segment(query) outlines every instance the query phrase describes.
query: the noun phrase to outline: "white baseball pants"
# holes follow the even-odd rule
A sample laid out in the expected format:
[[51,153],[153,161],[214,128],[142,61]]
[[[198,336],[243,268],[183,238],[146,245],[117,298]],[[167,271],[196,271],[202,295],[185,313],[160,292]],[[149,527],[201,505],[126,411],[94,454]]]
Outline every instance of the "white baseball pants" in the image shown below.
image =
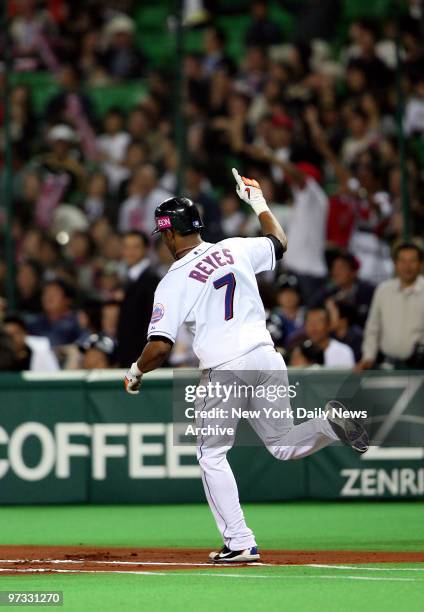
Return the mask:
[[[243,550],[256,545],[254,534],[247,526],[239,501],[237,485],[226,455],[233,445],[235,436],[226,435],[217,437],[199,436],[197,444],[197,456],[202,473],[202,479],[207,500],[225,544],[230,550]],[[281,419],[248,419],[250,424],[273,456],[279,460],[297,459],[307,456],[333,443],[337,438],[327,421],[323,419],[313,419],[295,426],[290,417]],[[246,384],[256,386],[289,385],[286,366],[282,357],[272,346],[261,346],[245,355],[211,370],[204,370],[200,383],[205,385],[209,382],[231,383],[234,379],[234,374]],[[238,419],[211,419],[203,418],[195,424],[204,427],[221,423],[226,428],[233,425],[236,431]],[[214,397],[197,402],[196,408],[207,410],[219,407],[223,400]],[[257,409],[263,410],[267,403],[264,399],[248,398],[243,406],[249,410]],[[278,409],[290,408],[289,398],[278,400]],[[270,406],[277,408],[274,401]]]

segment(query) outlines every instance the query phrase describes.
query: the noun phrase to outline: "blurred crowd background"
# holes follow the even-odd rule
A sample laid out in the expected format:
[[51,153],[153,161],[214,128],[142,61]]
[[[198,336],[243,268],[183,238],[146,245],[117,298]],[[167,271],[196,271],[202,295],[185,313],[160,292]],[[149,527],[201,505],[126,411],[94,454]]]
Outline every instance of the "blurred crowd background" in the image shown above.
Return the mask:
[[[2,239],[0,247],[0,369],[46,371],[61,369],[128,367],[144,347],[155,287],[172,262],[162,243],[151,239],[154,208],[169,195],[184,194],[199,204],[206,227],[203,239],[214,242],[233,236],[253,236],[259,234],[258,220],[236,196],[230,167],[260,181],[266,200],[288,234],[290,248],[275,272],[260,276],[259,282],[271,337],[290,365],[365,368],[380,364],[384,367],[423,367],[424,339],[423,253],[420,241],[424,234],[424,67],[423,6],[421,0],[398,1],[320,0],[180,2],[123,0],[10,0],[4,10],[8,28],[1,28],[0,89],[9,88],[9,106],[0,98],[0,167],[2,184],[11,187],[11,216],[2,197],[0,212]],[[182,329],[168,366],[196,365],[189,334]],[[13,237],[13,288],[7,276],[7,233]],[[12,173],[8,174],[7,141],[11,142]]]

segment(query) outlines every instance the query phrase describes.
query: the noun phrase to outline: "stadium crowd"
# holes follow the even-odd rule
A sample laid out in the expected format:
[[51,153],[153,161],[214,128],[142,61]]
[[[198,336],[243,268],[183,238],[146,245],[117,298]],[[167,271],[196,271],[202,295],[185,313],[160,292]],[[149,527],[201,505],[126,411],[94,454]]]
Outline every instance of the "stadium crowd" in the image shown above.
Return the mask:
[[[291,366],[321,365],[362,369],[375,366],[424,368],[424,301],[423,250],[418,239],[424,235],[424,40],[419,2],[410,2],[403,15],[374,22],[364,18],[351,22],[343,40],[336,40],[336,32],[322,29],[322,11],[337,10],[338,1],[297,3],[310,6],[307,32],[298,27],[289,41],[270,16],[268,2],[259,0],[231,9],[251,16],[240,62],[227,54],[228,39],[214,21],[226,9],[196,2],[200,17],[186,15],[187,27],[202,30],[203,50],[185,54],[183,62],[183,112],[185,140],[184,193],[199,205],[205,224],[204,239],[213,242],[236,235],[256,236],[259,222],[236,196],[230,169],[235,165],[243,175],[258,178],[267,201],[288,234],[289,248],[276,272],[262,275],[259,281],[270,333]],[[7,302],[5,252],[2,246],[0,269],[0,369],[48,371],[59,369],[128,367],[145,345],[155,287],[172,262],[162,243],[151,239],[155,206],[178,190],[179,149],[175,124],[175,72],[172,66],[152,66],[139,39],[131,0],[99,2],[16,0],[10,20],[10,43],[14,73],[49,71],[60,86],[40,114],[35,112],[31,87],[20,83],[12,87],[10,131],[13,143],[13,235],[15,259],[15,308]],[[87,87],[141,80],[148,86],[144,96],[129,112],[113,106],[101,117],[91,99]],[[168,365],[195,365],[189,332],[181,330]],[[402,150],[396,118],[399,88],[403,91],[406,181],[402,184]],[[408,192],[410,241],[404,243],[404,192]],[[4,171],[5,124],[3,120],[0,141]],[[396,38],[399,34],[401,72],[397,67]],[[4,121],[4,106],[0,102],[0,115]],[[0,87],[5,83],[2,67]]]

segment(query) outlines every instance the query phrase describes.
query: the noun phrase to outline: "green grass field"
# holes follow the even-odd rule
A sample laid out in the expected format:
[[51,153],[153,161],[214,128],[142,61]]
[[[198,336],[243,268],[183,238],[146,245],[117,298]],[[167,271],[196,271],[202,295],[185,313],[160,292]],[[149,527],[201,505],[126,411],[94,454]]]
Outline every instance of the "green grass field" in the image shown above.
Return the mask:
[[[64,609],[77,611],[176,610],[258,610],[283,609],[289,611],[342,610],[414,612],[424,610],[424,564],[410,563],[324,567],[300,566],[269,567],[265,566],[177,570],[162,570],[141,574],[75,574],[0,576],[1,590],[61,590],[64,594]],[[206,504],[171,506],[68,506],[0,507],[1,544],[46,545],[197,547],[217,548],[219,538]],[[403,503],[391,502],[369,503],[316,503],[306,502],[269,505],[246,505],[245,513],[262,549],[328,549],[390,551],[424,551],[424,502]]]

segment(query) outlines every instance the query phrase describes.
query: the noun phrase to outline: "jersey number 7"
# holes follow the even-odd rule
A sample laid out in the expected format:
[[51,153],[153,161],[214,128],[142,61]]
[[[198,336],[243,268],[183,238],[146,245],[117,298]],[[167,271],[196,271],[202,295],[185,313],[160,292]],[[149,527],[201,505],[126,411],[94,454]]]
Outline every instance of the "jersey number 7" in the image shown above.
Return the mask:
[[234,296],[236,285],[236,281],[235,277],[233,273],[229,273],[216,280],[213,284],[215,289],[220,289],[225,286],[226,287],[225,298],[225,320],[229,320],[233,318],[233,308]]

